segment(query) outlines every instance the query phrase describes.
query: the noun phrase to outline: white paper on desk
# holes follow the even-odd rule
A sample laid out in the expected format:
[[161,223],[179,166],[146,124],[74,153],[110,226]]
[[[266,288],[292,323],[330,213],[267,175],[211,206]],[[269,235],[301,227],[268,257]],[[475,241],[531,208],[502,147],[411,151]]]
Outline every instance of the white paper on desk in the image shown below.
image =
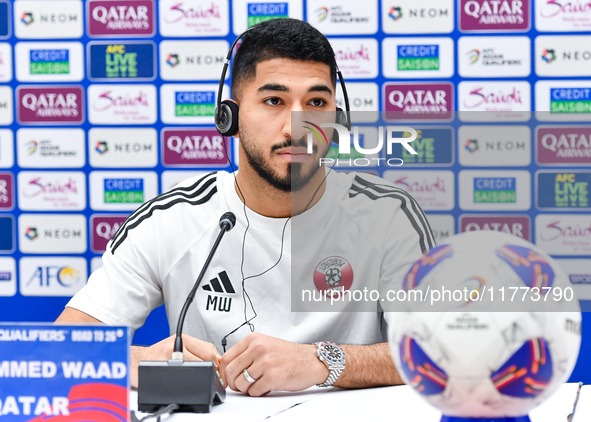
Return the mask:
[[[307,390],[298,392],[273,392],[263,397],[252,397],[226,389],[227,395],[226,400],[223,404],[213,406],[211,413],[177,413],[170,417],[162,417],[163,421],[170,422],[177,422],[203,420],[210,422],[225,422],[230,421],[250,422],[261,421],[278,414],[284,411],[321,395],[332,389],[326,388],[312,387]],[[137,410],[137,392],[133,391],[130,395],[130,404],[132,409]],[[137,413],[138,418],[148,414],[141,413]]]

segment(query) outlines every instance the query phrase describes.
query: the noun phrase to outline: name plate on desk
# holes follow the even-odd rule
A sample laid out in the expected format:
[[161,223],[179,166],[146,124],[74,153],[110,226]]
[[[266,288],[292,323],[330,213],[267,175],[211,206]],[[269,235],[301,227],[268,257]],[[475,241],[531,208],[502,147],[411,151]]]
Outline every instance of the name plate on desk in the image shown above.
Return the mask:
[[42,421],[46,422],[71,421],[129,421],[129,401],[130,335],[128,327],[92,326],[67,326],[31,324],[0,324],[0,421]]

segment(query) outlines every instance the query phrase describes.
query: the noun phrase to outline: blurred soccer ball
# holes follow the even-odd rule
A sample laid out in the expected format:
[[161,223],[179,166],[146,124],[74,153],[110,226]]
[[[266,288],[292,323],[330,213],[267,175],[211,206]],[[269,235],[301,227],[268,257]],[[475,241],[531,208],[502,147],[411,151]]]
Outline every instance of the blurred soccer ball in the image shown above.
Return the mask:
[[[425,399],[448,416],[490,418],[522,416],[550,395],[569,378],[578,356],[581,338],[581,318],[580,309],[567,278],[550,257],[534,245],[517,237],[497,232],[482,231],[466,233],[452,237],[443,244],[431,250],[413,265],[404,280],[405,292],[419,291],[426,295],[427,301],[405,303],[408,312],[389,313],[389,341],[395,364],[402,378]],[[463,291],[447,302],[431,302],[433,291]]]

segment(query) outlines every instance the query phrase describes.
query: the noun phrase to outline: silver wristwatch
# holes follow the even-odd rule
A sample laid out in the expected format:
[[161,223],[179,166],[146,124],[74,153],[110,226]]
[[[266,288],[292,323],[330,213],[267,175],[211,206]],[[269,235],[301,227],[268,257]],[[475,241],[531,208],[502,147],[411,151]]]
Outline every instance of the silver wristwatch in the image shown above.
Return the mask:
[[323,342],[315,342],[314,344],[317,348],[317,356],[328,368],[330,372],[326,381],[322,384],[317,385],[320,387],[327,387],[332,385],[338,379],[345,367],[345,360],[346,356],[344,351],[338,344],[328,341]]

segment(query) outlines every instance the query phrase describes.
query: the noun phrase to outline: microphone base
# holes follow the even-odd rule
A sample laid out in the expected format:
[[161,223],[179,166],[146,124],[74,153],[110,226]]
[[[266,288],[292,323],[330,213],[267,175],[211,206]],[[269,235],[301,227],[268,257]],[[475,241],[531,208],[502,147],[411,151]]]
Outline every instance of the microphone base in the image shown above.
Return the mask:
[[212,361],[200,361],[196,362],[190,361],[171,360],[169,361],[142,361],[139,365],[138,394],[138,410],[144,412],[153,412],[170,404],[177,404],[180,408],[174,412],[186,412],[209,413],[214,404],[225,402],[226,392],[216,367]]

